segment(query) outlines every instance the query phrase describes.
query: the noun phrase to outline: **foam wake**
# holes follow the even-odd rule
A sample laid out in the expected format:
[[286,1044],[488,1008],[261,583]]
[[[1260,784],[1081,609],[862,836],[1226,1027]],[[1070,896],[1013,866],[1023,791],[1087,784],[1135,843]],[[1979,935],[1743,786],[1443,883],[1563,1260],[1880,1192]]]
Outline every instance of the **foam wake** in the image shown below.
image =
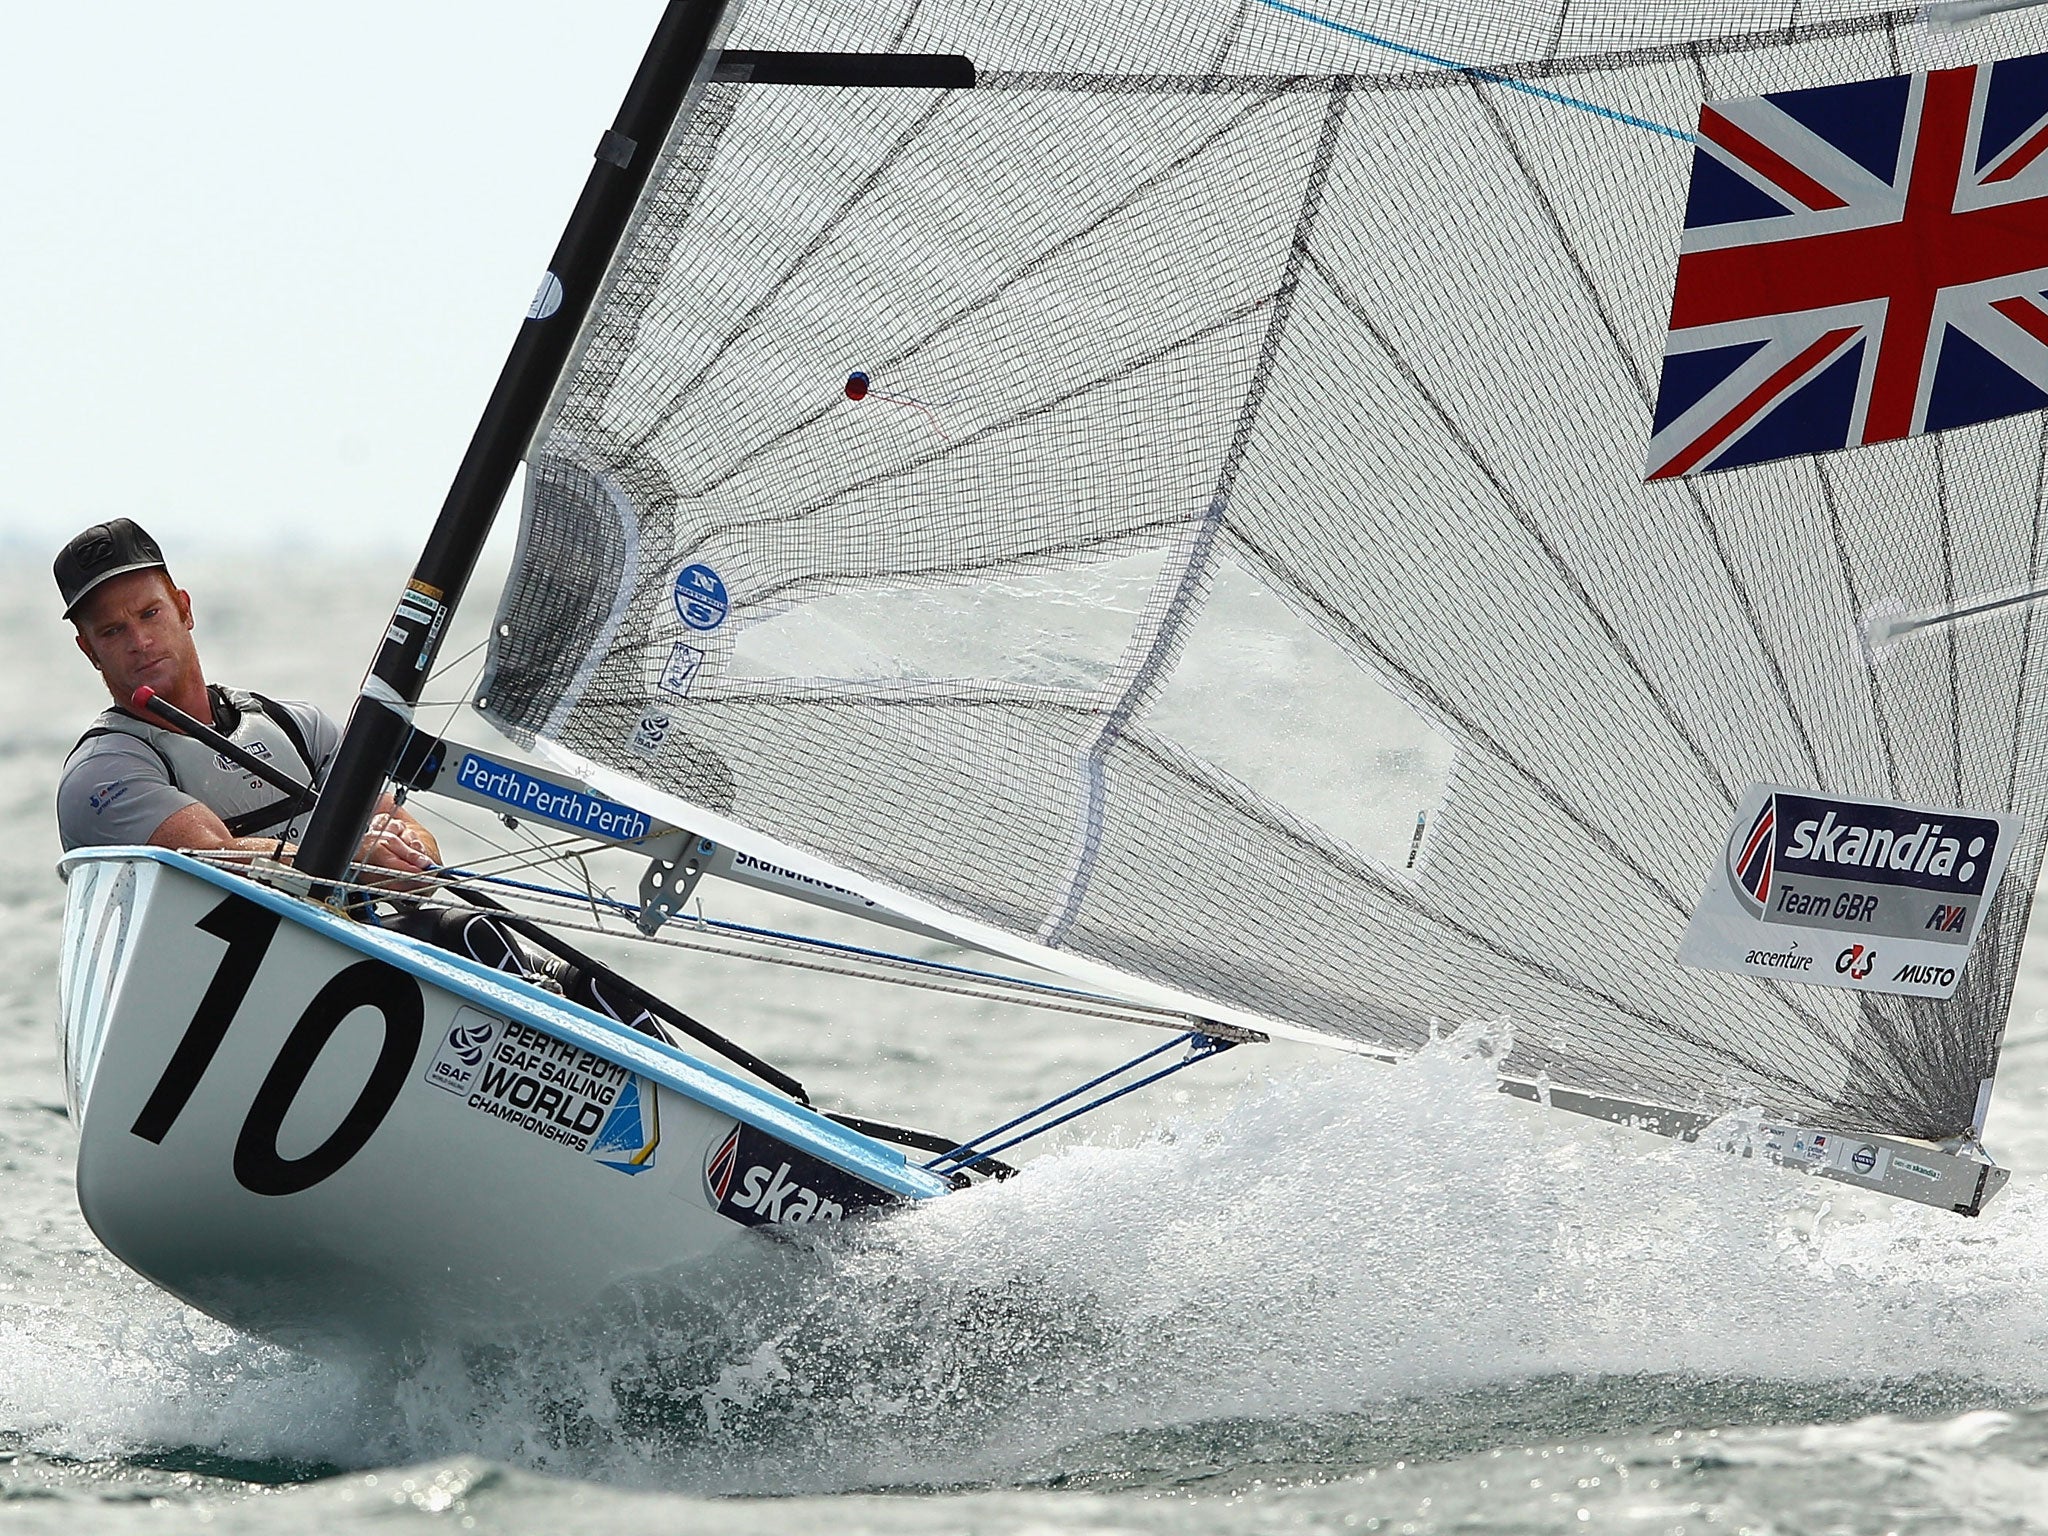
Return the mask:
[[[2048,1386],[2048,1215],[2038,1190],[2019,1182],[1979,1221],[1879,1202],[1711,1151],[1543,1115],[1496,1094],[1485,1036],[1469,1032],[1396,1069],[1340,1060],[1259,1084],[1217,1119],[1162,1125],[1130,1146],[1074,1146],[1035,1162],[1019,1177],[808,1244],[763,1241],[745,1263],[694,1284],[649,1286],[551,1334],[450,1345],[394,1369],[307,1362],[241,1339],[95,1274],[118,1304],[63,1307],[55,1347],[0,1338],[0,1423],[36,1431],[39,1448],[102,1455],[172,1444],[295,1463],[367,1467],[465,1452],[560,1473],[722,1492],[1035,1481],[1156,1460],[1156,1436],[1199,1425],[1300,1425],[1430,1410],[1449,1421],[1445,1450],[1501,1430],[1477,1405],[1509,1384],[1610,1380],[1692,1383],[1674,1407],[1770,1418],[1774,1389],[1813,1417],[1815,1391],[1855,1413],[1887,1382],[1949,1383],[1927,1405],[2036,1395]],[[1596,1394],[1535,1389],[1557,1435]]]

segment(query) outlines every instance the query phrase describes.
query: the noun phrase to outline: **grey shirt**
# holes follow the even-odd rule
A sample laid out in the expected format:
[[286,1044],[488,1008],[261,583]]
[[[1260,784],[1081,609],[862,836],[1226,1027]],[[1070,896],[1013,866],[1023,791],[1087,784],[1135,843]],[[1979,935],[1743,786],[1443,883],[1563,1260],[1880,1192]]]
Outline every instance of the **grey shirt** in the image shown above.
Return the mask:
[[[96,736],[80,743],[67,758],[58,787],[57,803],[60,837],[64,848],[147,843],[157,828],[172,815],[201,799],[173,785],[165,762],[149,744],[135,736],[115,733]],[[299,728],[313,757],[313,782],[317,787],[329,768],[339,744],[341,730],[327,714],[312,703],[278,700]]]

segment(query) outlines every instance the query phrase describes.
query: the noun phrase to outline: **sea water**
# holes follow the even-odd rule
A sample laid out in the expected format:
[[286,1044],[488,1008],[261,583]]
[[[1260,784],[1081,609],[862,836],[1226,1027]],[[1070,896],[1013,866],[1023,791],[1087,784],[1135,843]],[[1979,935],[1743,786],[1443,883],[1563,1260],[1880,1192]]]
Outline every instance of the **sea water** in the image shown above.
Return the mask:
[[[1993,1147],[2018,1173],[1986,1216],[1971,1222],[1633,1133],[1546,1115],[1492,1090],[1504,1021],[1469,1020],[1398,1070],[1291,1047],[1240,1048],[1043,1145],[1017,1178],[796,1247],[764,1242],[748,1262],[692,1287],[653,1283],[551,1331],[431,1344],[408,1359],[308,1359],[233,1332],[152,1289],[99,1249],[73,1203],[73,1153],[52,1036],[61,898],[50,800],[55,766],[100,701],[34,560],[0,562],[0,915],[0,1525],[31,1531],[333,1530],[1003,1532],[2018,1532],[2048,1525],[2048,965],[2029,953],[1989,1128]],[[806,972],[616,947],[643,979],[804,1078],[821,1102],[967,1134],[1155,1042],[1156,1035]],[[203,652],[219,679],[343,709],[404,563],[279,557],[189,567]],[[710,915],[786,921],[765,897],[706,892]],[[478,819],[447,836],[451,857],[486,858],[504,832]],[[459,700],[469,677],[457,667],[428,696]],[[592,865],[597,878],[630,892],[636,870]],[[455,1190],[488,1170],[432,1170]]]

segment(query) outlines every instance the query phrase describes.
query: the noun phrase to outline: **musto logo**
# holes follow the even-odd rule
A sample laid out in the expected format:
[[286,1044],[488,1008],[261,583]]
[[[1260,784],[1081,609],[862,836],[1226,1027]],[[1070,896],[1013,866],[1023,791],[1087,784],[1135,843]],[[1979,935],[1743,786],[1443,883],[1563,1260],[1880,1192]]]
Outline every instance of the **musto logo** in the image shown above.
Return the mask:
[[797,1225],[840,1220],[857,1210],[895,1203],[900,1199],[751,1126],[739,1124],[710,1151],[705,1168],[706,1192],[718,1213],[744,1225]]
[[[1727,872],[1735,896],[1752,915],[1766,922],[1868,935],[1924,938],[1964,945],[1995,862],[2000,825],[1989,817],[1774,792],[1747,826],[1738,825],[1728,847]],[[1837,961],[1837,970],[1859,980],[1874,962],[1868,946],[1851,946]]]

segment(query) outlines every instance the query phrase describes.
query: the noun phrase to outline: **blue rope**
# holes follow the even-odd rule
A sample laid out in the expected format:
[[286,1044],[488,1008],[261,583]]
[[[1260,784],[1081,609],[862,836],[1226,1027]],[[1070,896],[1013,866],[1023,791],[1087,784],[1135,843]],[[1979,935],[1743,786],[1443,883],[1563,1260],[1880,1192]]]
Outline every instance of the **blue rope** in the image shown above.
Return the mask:
[[[1191,1032],[1151,1050],[936,1157],[924,1165],[928,1170],[942,1174],[960,1171],[1077,1118],[1234,1046],[1237,1042]],[[991,1147],[980,1148],[981,1143],[1027,1122],[1182,1045],[1189,1048],[1183,1059]],[[970,1157],[961,1155],[977,1148]]]
[[1581,110],[1607,119],[1691,143],[1696,139],[1694,134],[1573,96],[1450,59],[1335,20],[1281,0],[1257,0],[1267,8],[1420,61],[1513,89],[1529,96]]
[[[781,940],[831,952],[863,958],[884,960],[930,971],[1025,988],[1082,1001],[1116,1005],[1123,1000],[1057,984],[838,941],[831,941],[800,933],[706,918],[699,920],[703,926],[720,932]],[[582,902],[594,902],[625,915],[637,916],[640,909],[631,903],[586,891],[545,885],[441,866],[433,872],[444,876]]]
[[[1191,1031],[1150,1050],[934,1158],[924,1166],[934,1172],[959,1172],[1234,1046],[1238,1043]],[[771,929],[707,919],[703,924],[721,931],[790,940],[829,951],[893,961],[923,969],[1030,988],[1082,1000],[1112,1002],[1116,1000],[1062,986]],[[980,1144],[1029,1122],[1181,1045],[1189,1052],[1180,1060],[992,1147],[981,1148]],[[637,914],[638,908],[613,897],[440,866],[434,872],[448,877],[603,905],[626,914]]]

